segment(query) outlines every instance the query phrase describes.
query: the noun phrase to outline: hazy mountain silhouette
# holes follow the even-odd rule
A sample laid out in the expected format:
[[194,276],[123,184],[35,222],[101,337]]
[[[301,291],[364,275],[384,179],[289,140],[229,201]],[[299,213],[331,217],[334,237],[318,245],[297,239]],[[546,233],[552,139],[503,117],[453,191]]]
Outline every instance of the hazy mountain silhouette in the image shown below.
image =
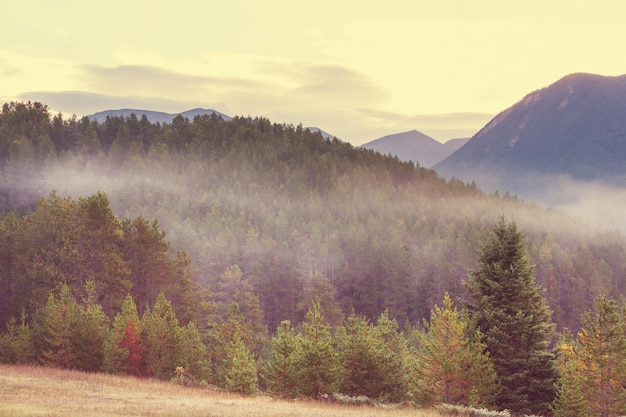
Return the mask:
[[214,114],[220,116],[225,120],[230,120],[230,117],[218,111],[211,109],[196,108],[179,113],[168,113],[156,111],[137,109],[122,109],[101,111],[88,116],[90,119],[94,119],[100,122],[103,122],[107,116],[118,116],[127,117],[134,113],[139,119],[145,114],[148,120],[152,123],[171,123],[176,116],[180,115],[191,120],[196,116],[205,114],[209,115]]
[[444,177],[454,177],[467,181],[475,180],[485,190],[505,190],[524,196],[536,197],[553,187],[550,181],[555,178],[586,182],[599,181],[615,185],[626,185],[626,75],[614,77],[577,73],[566,76],[548,87],[530,93],[519,102],[502,112],[493,119],[462,147],[433,167]]
[[377,151],[384,155],[390,154],[396,156],[403,161],[413,161],[424,167],[430,167],[445,158],[463,145],[469,139],[454,139],[443,144],[428,136],[416,130],[385,136],[362,145],[360,147]]

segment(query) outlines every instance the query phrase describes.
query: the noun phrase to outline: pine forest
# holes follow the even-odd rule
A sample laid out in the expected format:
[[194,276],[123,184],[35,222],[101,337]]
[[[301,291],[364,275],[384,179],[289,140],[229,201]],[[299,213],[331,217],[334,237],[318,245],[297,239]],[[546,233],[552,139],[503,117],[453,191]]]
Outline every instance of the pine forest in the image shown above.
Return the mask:
[[324,136],[299,126],[274,123],[265,118],[239,117],[226,121],[218,116],[176,117],[171,124],[150,123],[146,117],[108,117],[103,121],[52,114],[44,103],[5,103],[0,114],[0,362],[37,365],[156,378],[194,386],[212,386],[246,395],[262,392],[281,398],[332,399],[425,407],[449,404],[488,410],[508,410],[515,415],[614,416],[626,414],[626,311],[622,300],[626,290],[626,245],[621,231],[603,229],[577,218],[527,202],[506,193],[485,193],[472,184],[443,179],[434,171]]

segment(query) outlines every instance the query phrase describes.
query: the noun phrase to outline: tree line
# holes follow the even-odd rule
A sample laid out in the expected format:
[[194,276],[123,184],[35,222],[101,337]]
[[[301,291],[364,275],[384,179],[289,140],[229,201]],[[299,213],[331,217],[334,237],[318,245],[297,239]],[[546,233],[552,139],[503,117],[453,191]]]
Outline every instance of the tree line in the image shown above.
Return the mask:
[[336,326],[328,324],[320,297],[313,296],[303,323],[295,328],[289,320],[282,321],[272,336],[258,333],[234,301],[228,307],[225,315],[199,328],[193,320],[181,325],[171,302],[160,292],[140,316],[133,295],[125,295],[112,320],[97,301],[95,281],[87,280],[78,301],[69,285],[61,282],[34,313],[11,318],[0,338],[0,362],[22,364],[39,364],[71,369],[158,378],[195,386],[213,385],[244,395],[262,390],[279,398],[309,397],[366,398],[370,401],[400,403],[429,407],[439,404],[454,404],[477,408],[508,410],[520,415],[591,416],[617,416],[626,411],[626,326],[626,310],[608,297],[599,297],[582,319],[583,326],[575,338],[565,330],[554,348],[554,325],[543,290],[536,284],[523,237],[515,223],[500,219],[478,253],[478,266],[469,275],[466,298],[458,309],[447,293],[422,324],[402,329],[386,310],[374,321],[353,312]]
[[[594,298],[603,293],[622,294],[625,286],[626,250],[621,233],[597,229],[579,220],[520,201],[511,195],[485,194],[471,184],[441,179],[434,171],[327,138],[297,126],[273,123],[263,118],[237,117],[227,122],[216,116],[197,116],[193,121],[178,116],[171,124],[150,123],[145,116],[111,117],[101,121],[50,114],[42,103],[6,103],[0,114],[0,210],[5,228],[44,209],[37,202],[53,190],[59,195],[86,199],[100,191],[109,199],[111,211],[120,218],[147,219],[146,233],[154,218],[167,235],[171,250],[185,250],[175,269],[190,274],[192,283],[211,293],[223,315],[231,298],[237,296],[243,312],[256,315],[255,325],[275,329],[287,318],[296,325],[304,321],[311,294],[323,288],[337,292],[332,314],[336,324],[353,310],[374,321],[384,309],[403,326],[419,324],[447,292],[455,299],[463,297],[467,270],[476,266],[475,254],[483,236],[500,212],[516,218],[529,240],[529,250],[536,277],[545,291],[557,328],[579,330],[581,314],[590,309]],[[141,310],[155,295],[145,283],[153,275],[128,276],[145,294],[134,294]],[[10,283],[23,282],[19,271],[43,265],[38,262],[18,268],[10,267],[2,279]],[[21,312],[14,302],[2,315],[2,323]],[[13,266],[10,253],[20,253],[5,244],[1,262]],[[46,284],[36,297],[40,303],[51,288]],[[114,290],[117,298],[124,293],[123,285]],[[258,296],[258,304],[249,303],[251,293]],[[166,296],[177,306],[176,298],[165,290]],[[41,217],[63,213],[51,211]]]
[[[446,402],[531,413],[583,416],[623,413],[622,356],[624,311],[605,294],[623,295],[626,254],[622,233],[597,229],[578,220],[521,201],[509,195],[484,194],[473,185],[440,179],[434,171],[320,136],[298,126],[276,124],[262,118],[235,118],[227,123],[215,115],[175,119],[172,124],[150,124],[145,117],[109,117],[103,122],[49,115],[46,106],[38,103],[4,104],[0,118],[0,356],[5,362],[30,363],[162,378],[188,384],[211,384],[241,393],[263,390],[282,397],[317,397],[333,394],[427,405]],[[513,213],[515,223],[498,222],[485,245],[485,236],[494,223],[494,213]]]

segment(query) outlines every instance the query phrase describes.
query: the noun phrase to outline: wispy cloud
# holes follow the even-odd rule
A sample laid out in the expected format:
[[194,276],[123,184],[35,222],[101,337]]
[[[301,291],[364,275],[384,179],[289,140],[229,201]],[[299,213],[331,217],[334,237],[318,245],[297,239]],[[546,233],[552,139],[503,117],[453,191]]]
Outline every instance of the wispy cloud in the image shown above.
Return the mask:
[[201,76],[176,72],[157,67],[150,66],[128,65],[109,67],[90,65],[84,65],[82,69],[84,78],[88,89],[97,92],[106,91],[114,95],[136,95],[157,96],[161,95],[173,97],[197,97],[204,93],[228,90],[257,89],[265,84],[250,79],[238,78]]
[[0,58],[0,75],[8,77],[11,77],[16,76],[20,74],[20,69],[14,66],[7,60],[3,58]]

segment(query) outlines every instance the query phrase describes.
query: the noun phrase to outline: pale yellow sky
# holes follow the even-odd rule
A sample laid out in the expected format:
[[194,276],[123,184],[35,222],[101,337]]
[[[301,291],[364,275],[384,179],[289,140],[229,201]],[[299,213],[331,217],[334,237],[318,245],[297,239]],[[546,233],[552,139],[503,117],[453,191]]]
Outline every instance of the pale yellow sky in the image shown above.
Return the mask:
[[275,122],[316,126],[356,146],[388,134],[417,129],[443,142],[454,137],[469,137],[494,116],[533,90],[544,87],[572,72],[588,72],[606,75],[626,74],[626,1],[532,0],[521,2],[486,0],[399,1],[337,0],[239,0],[207,1],[111,0],[104,2],[24,0],[4,2],[0,16],[0,102],[31,100],[44,102],[54,111],[81,116],[107,109],[132,108],[179,112],[196,107],[213,108],[229,115],[264,116]]

